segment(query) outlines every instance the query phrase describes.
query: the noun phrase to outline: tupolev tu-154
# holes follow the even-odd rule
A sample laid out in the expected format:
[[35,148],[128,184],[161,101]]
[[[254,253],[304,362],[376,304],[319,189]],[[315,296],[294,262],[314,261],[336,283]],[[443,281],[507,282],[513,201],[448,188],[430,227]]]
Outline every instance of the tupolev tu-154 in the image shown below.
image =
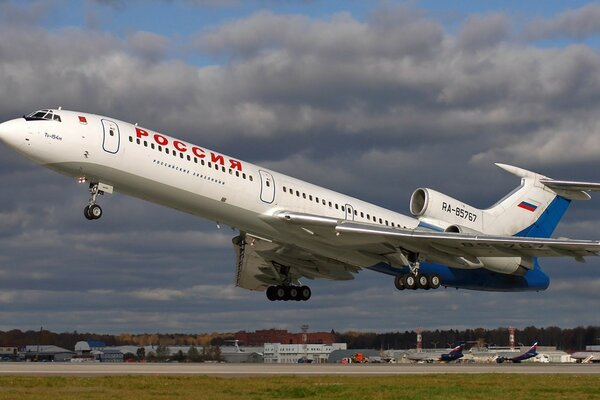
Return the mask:
[[82,215],[90,221],[98,220],[104,213],[98,202],[100,195],[118,192],[231,226],[239,232],[232,240],[235,253],[235,286],[265,292],[269,300],[309,300],[312,290],[303,282],[308,279],[350,280],[361,270],[367,269],[390,275],[398,290],[435,289],[439,286],[491,291],[539,291],[548,288],[549,278],[540,268],[539,257],[569,257],[579,261],[600,251],[600,242],[550,237],[572,200],[589,200],[588,192],[600,190],[600,183],[557,180],[518,167],[502,164],[496,165],[519,178],[521,185],[488,209],[480,209],[429,188],[417,188],[411,196],[409,216],[291,177],[149,129],[108,117],[58,108],[41,110],[0,124],[0,140],[34,162],[87,184],[90,194]]

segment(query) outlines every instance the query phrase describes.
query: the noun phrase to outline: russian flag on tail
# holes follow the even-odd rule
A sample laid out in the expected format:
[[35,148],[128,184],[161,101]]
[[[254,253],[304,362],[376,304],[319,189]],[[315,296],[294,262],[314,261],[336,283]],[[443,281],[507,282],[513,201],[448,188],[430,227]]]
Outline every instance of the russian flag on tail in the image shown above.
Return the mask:
[[535,211],[537,208],[537,206],[533,204],[529,203],[525,201],[523,201],[517,206],[531,212]]

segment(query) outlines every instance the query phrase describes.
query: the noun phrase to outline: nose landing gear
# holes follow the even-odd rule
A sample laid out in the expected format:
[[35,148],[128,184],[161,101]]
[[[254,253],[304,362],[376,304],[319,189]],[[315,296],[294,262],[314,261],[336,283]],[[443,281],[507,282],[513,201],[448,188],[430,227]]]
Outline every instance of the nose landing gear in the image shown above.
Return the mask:
[[89,186],[90,198],[88,204],[84,209],[84,215],[86,219],[91,220],[95,220],[101,217],[103,212],[101,207],[96,203],[98,195],[103,195],[105,192],[112,193],[112,186],[100,183],[91,182]]

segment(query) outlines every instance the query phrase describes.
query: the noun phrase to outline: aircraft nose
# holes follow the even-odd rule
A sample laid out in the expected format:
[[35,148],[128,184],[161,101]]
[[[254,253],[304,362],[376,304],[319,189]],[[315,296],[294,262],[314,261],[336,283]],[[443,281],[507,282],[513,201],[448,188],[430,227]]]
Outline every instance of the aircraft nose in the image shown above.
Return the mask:
[[0,140],[8,144],[15,143],[18,137],[22,137],[26,132],[26,124],[24,118],[19,118],[0,123]]

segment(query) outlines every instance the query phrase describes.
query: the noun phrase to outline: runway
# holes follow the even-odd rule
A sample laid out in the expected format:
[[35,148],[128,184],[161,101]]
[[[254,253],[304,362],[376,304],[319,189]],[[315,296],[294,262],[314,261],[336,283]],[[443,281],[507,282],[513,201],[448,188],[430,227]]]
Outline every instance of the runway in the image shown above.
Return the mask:
[[349,376],[359,375],[364,376],[404,375],[445,374],[575,374],[600,375],[600,364],[541,364],[537,363],[515,364],[355,364],[351,365],[333,364],[236,364],[214,363],[197,364],[155,363],[38,363],[10,363],[0,363],[0,375],[43,376],[107,376],[130,375],[170,375],[191,376],[195,375],[216,376],[274,376],[295,375],[299,376],[324,375]]

